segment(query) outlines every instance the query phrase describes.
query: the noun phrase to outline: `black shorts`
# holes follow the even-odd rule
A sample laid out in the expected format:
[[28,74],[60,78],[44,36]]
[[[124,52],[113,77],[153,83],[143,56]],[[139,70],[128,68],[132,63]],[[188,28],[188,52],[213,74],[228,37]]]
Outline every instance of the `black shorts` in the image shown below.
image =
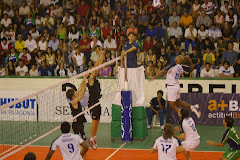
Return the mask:
[[[90,114],[93,120],[97,120],[100,119],[101,113],[101,105],[100,104],[94,107],[94,108],[90,110]],[[90,103],[90,101],[88,107],[90,107],[99,102],[100,101],[97,101]]]
[[72,128],[75,134],[77,134],[84,140],[85,140],[87,139],[86,135],[84,131],[84,124],[81,122],[75,121],[77,122],[73,122],[72,124]]

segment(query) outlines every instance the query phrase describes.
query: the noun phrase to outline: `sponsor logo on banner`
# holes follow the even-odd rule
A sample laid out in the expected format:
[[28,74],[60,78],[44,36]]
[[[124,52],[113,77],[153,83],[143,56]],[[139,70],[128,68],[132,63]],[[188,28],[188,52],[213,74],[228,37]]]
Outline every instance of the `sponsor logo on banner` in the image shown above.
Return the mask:
[[[36,103],[36,99],[34,98],[30,98],[7,108],[0,111],[0,114],[1,120],[5,120],[24,121],[36,121],[37,119],[36,109],[37,109]],[[23,92],[11,91],[1,91],[0,94],[0,106],[2,106],[6,104],[16,100],[32,93],[33,92],[27,92],[21,91]]]
[[[235,120],[235,125],[240,125],[240,121],[238,120],[240,117],[240,104],[239,106],[240,99],[240,95],[238,94],[233,94],[215,93],[211,93],[207,94],[203,93],[182,93],[181,96],[181,100],[188,102],[190,104],[199,104],[200,108],[200,110],[202,114],[200,119],[198,119],[194,113],[189,110],[190,114],[190,116],[194,118],[196,124],[205,125],[222,125],[224,117],[226,116],[230,116],[234,118]],[[179,124],[179,119],[177,115],[171,108],[168,103],[167,114],[167,122],[173,124]]]

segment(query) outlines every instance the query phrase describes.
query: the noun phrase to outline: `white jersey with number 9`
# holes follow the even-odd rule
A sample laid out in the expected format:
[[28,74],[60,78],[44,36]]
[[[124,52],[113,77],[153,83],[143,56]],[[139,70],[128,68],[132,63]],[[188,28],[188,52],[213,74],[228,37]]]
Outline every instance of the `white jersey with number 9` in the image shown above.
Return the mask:
[[50,150],[56,150],[58,147],[62,155],[63,159],[64,160],[83,160],[81,154],[80,156],[81,148],[80,144],[85,141],[82,140],[79,135],[75,135],[71,133],[65,133],[67,134],[63,134],[55,140],[53,142],[50,148]]

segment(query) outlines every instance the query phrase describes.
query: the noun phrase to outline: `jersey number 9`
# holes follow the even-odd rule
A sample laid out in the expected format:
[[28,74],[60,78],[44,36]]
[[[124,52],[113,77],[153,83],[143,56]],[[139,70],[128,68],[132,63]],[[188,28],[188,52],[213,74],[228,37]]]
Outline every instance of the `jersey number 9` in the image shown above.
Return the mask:
[[70,143],[69,145],[68,143],[69,152],[72,153],[74,152],[74,147],[72,143]]

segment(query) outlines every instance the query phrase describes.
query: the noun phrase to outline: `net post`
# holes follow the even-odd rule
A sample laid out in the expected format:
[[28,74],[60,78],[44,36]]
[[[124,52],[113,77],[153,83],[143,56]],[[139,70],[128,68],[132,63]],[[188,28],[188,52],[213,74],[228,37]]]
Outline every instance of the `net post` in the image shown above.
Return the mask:
[[124,81],[125,87],[125,91],[128,91],[128,83],[127,70],[127,56],[124,56],[124,65],[125,69],[124,67],[125,78]]

